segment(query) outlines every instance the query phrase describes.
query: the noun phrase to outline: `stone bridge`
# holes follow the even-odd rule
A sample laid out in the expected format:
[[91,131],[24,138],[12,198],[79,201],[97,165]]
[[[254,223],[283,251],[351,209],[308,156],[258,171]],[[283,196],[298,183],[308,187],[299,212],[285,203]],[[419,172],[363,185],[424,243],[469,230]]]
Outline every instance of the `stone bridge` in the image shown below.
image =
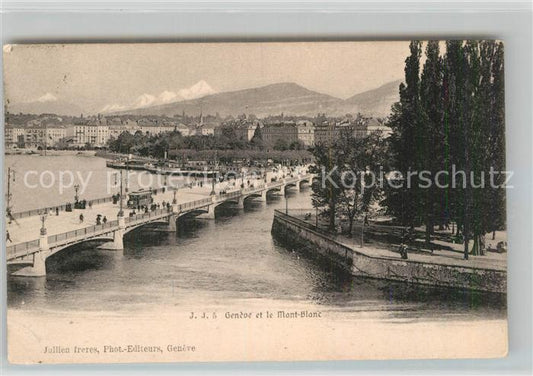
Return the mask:
[[238,208],[243,208],[245,200],[252,199],[258,199],[266,202],[268,192],[277,191],[285,195],[285,190],[291,187],[301,188],[304,183],[313,184],[313,175],[307,174],[268,183],[262,183],[242,189],[233,190],[201,199],[179,204],[173,204],[169,207],[127,217],[117,215],[117,219],[106,223],[85,227],[67,232],[49,235],[44,231],[38,239],[11,245],[6,248],[6,257],[8,265],[21,267],[12,275],[29,276],[46,276],[45,260],[50,256],[64,249],[84,242],[98,240],[105,242],[99,248],[113,250],[124,250],[123,239],[125,234],[136,228],[149,224],[157,223],[163,224],[166,231],[177,231],[177,218],[187,215],[200,216],[204,218],[215,219],[215,207],[230,202],[236,204]]

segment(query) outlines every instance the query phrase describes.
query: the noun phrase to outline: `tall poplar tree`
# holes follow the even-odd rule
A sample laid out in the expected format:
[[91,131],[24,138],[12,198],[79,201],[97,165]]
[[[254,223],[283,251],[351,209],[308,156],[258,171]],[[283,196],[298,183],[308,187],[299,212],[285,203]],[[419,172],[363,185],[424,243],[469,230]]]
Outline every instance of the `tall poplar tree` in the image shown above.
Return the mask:
[[[419,132],[423,132],[422,137],[425,141],[418,153],[423,154],[423,170],[431,172],[431,176],[435,176],[438,171],[445,169],[444,144],[445,139],[442,125],[443,121],[442,78],[443,71],[439,48],[439,40],[428,41],[426,48],[426,59],[421,76],[420,93],[420,97],[423,113],[422,124],[419,128]],[[444,207],[443,202],[445,198],[442,191],[436,189],[435,184],[431,184],[429,187],[425,188],[422,196],[424,213],[425,214],[424,221],[426,228],[426,243],[430,243],[434,227],[436,221],[440,222],[444,215]]]
[[420,61],[422,46],[420,41],[412,41],[409,46],[410,53],[405,62],[405,83],[400,84],[400,101],[393,106],[391,115],[388,124],[392,131],[390,139],[390,144],[393,163],[392,168],[401,174],[401,180],[394,184],[402,187],[398,188],[386,185],[387,196],[384,202],[390,214],[394,215],[402,224],[413,227],[419,224],[424,208],[420,205],[421,197],[417,179],[409,179],[409,174],[417,170],[424,165],[426,156],[424,134],[421,130],[424,126],[422,116],[422,109],[420,101]]
[[400,171],[404,178],[411,171],[429,171],[434,184],[437,172],[443,171],[447,188],[439,188],[433,184],[427,189],[420,189],[420,180],[411,180],[411,187],[387,188],[384,202],[391,214],[404,224],[414,225],[423,222],[426,227],[426,242],[430,242],[435,223],[451,220],[457,222],[457,232],[462,234],[464,243],[464,258],[468,260],[472,240],[472,254],[479,255],[484,253],[485,233],[505,228],[505,190],[500,187],[505,179],[505,174],[496,174],[491,181],[489,174],[490,170],[505,171],[503,43],[493,41],[469,41],[451,40],[446,42],[446,52],[441,58],[438,41],[429,41],[426,46],[426,60],[419,80],[420,43],[414,40],[410,45],[410,54],[406,60],[405,71],[405,84],[400,84],[400,101],[393,105],[388,123],[392,130],[390,141],[390,151],[393,169]]

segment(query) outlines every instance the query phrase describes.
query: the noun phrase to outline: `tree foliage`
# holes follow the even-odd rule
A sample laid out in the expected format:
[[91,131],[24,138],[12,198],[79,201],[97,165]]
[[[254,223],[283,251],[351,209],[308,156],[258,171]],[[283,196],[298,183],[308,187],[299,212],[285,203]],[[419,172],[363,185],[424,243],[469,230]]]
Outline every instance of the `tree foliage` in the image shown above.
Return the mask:
[[[504,180],[504,173],[495,174],[494,184],[489,180],[491,170],[504,172],[505,168],[503,69],[503,44],[492,40],[474,41],[451,40],[446,42],[444,55],[440,53],[441,42],[429,41],[426,45],[424,66],[420,73],[421,42],[413,41],[410,45],[411,55],[406,59],[405,82],[400,85],[400,101],[393,106],[388,124],[392,130],[390,141],[393,168],[399,171],[404,178],[412,171],[428,171],[433,179],[429,188],[420,189],[420,180],[411,180],[411,188],[388,189],[385,203],[390,213],[399,219],[401,223],[412,226],[425,224],[428,243],[435,224],[442,225],[454,219],[464,239],[464,258],[470,253],[469,241],[473,240],[472,254],[483,254],[485,233],[504,228],[505,222],[505,190],[500,187]],[[442,171],[439,182],[447,187],[441,188],[435,184],[438,171]]]
[[313,206],[321,210],[322,214],[328,216],[330,230],[335,230],[335,219],[340,216],[347,218],[349,223],[348,232],[352,233],[354,221],[356,217],[365,215],[369,210],[371,205],[379,200],[382,186],[377,179],[381,177],[380,170],[382,169],[387,152],[386,143],[381,132],[377,131],[363,137],[354,137],[353,132],[340,132],[339,137],[328,144],[318,144],[312,150],[315,161],[314,172],[320,175],[317,183],[313,185],[312,201]]

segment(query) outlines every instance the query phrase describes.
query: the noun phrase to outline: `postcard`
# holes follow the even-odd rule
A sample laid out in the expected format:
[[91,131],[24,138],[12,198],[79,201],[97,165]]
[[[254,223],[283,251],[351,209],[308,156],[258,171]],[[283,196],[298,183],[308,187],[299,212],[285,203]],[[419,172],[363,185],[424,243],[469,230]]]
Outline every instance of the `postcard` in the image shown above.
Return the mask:
[[504,43],[496,40],[393,41],[94,44],[4,44],[4,128],[5,254],[7,262],[7,300],[8,360],[14,364],[406,359],[495,358],[508,354],[506,195],[512,174],[505,165]]

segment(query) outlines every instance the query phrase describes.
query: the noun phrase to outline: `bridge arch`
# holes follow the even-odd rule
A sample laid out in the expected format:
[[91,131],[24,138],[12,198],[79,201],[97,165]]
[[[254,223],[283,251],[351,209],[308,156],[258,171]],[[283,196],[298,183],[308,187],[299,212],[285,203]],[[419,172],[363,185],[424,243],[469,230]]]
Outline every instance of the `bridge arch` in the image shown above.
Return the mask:
[[280,186],[270,187],[265,190],[268,195],[268,192],[278,191],[283,194],[285,186],[281,185]]
[[296,187],[299,188],[299,182],[297,181],[293,182],[290,182],[285,185],[285,189],[292,187]]
[[130,226],[126,226],[125,231],[124,229],[124,234],[128,233],[136,229],[143,227],[147,225],[156,224],[168,224],[168,220],[166,219],[157,219],[157,220],[135,224]]
[[183,218],[185,219],[193,217],[196,217],[203,214],[207,214],[209,211],[207,207],[205,208],[201,208],[193,210],[182,212],[177,213],[177,219]]
[[305,178],[298,181],[298,188],[301,190],[306,183],[308,186],[312,186],[312,178]]

